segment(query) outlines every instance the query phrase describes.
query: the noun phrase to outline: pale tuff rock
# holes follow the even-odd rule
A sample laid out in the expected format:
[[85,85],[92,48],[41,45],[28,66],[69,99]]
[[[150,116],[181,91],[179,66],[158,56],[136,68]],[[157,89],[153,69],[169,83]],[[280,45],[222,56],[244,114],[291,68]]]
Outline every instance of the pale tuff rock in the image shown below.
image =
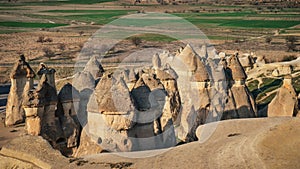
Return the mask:
[[250,56],[252,55],[245,55],[247,56],[239,57],[239,60],[242,66],[245,70],[246,71],[248,71],[252,69],[253,67],[254,62],[252,57]]
[[79,145],[77,150],[75,154],[74,153],[74,157],[79,157],[87,155],[91,155],[100,153],[104,150],[88,135],[87,134],[86,128],[83,128],[80,137],[80,145]]
[[195,63],[198,57],[198,56],[191,46],[188,44],[177,57],[178,58],[184,63],[189,72],[195,72],[195,71],[197,67],[196,63]]
[[135,72],[133,68],[129,68],[131,69],[128,69],[122,72],[123,73],[123,77],[125,81],[127,86],[129,89],[130,92],[133,88],[135,83],[136,83],[137,79],[137,74],[136,76]]
[[276,77],[286,75],[290,75],[292,72],[292,66],[290,65],[279,65],[281,66],[277,66],[277,67],[272,73],[272,75]]
[[77,118],[77,114],[79,110],[79,105],[80,97],[79,93],[71,84],[67,83],[68,84],[64,85],[58,95],[58,109],[56,113],[60,120],[64,137],[65,138],[67,142],[67,146],[66,147],[70,149],[73,149],[73,153],[79,144],[80,128],[80,124]]
[[114,115],[115,113],[113,112],[119,112],[116,114],[125,114],[129,112],[134,110],[134,107],[132,99],[127,86],[122,78],[116,79],[115,79],[111,73],[106,73],[102,78],[96,87],[95,92],[99,108],[99,112],[102,113],[109,114],[111,111]]
[[47,67],[44,63],[40,63],[39,71],[37,73],[40,78],[41,78],[43,74],[45,74],[47,79],[48,84],[50,84],[56,91],[55,80],[55,71],[56,73],[55,69]]
[[[180,124],[177,129],[178,136],[181,140],[186,141],[192,141],[196,139],[194,133],[197,126],[204,122],[208,112],[209,104],[203,102],[210,99],[207,90],[209,78],[207,71],[199,56],[191,46],[187,45],[177,57],[183,63],[179,64],[174,63],[174,66],[172,66],[176,72],[179,76],[178,81],[178,88],[180,95],[181,101],[179,102],[183,103],[179,117],[179,122],[175,122]],[[199,95],[202,90],[206,91],[204,95]],[[207,55],[206,47],[203,56]],[[201,103],[198,101],[201,97],[205,97],[201,99]]]
[[94,79],[98,79],[98,78],[102,77],[103,73],[104,73],[104,69],[100,62],[98,61],[96,56],[95,56],[91,57],[91,58],[86,65],[84,69],[84,71],[90,72]]
[[236,55],[234,55],[230,58],[229,67],[231,69],[232,75],[232,79],[236,81],[243,81],[241,80],[245,81],[247,78],[247,76],[239,60],[238,55],[237,53]]
[[37,87],[38,88],[30,88],[28,84],[25,88],[23,105],[25,109],[26,119],[26,129],[28,134],[36,136],[40,135],[48,141],[49,141],[51,145],[55,148],[59,149],[60,142],[64,140],[62,131],[58,117],[57,118],[55,114],[57,106],[57,96],[55,88],[48,83],[46,74],[43,74]]
[[14,65],[11,73],[10,76],[11,79],[16,79],[25,77],[29,78],[33,78],[35,77],[35,73],[34,72],[26,60],[24,55],[20,55],[20,58],[19,59]]
[[288,116],[293,117],[291,116],[296,116],[298,112],[298,102],[296,93],[292,85],[292,77],[290,76],[285,76],[283,81],[283,85],[281,87],[278,91],[275,97],[268,106],[268,117],[281,116]]
[[162,64],[161,66],[161,61],[159,55],[156,53],[152,58],[152,64],[154,69],[158,69],[161,68]]
[[76,89],[77,90],[80,92],[84,90],[85,89],[94,89],[95,87],[95,80],[91,73],[86,71],[81,71],[83,72],[79,72],[74,75],[74,80],[73,78],[72,84]]
[[151,72],[147,73],[143,73],[141,77],[144,82],[149,88],[152,91],[156,89],[162,89],[164,88],[160,81],[159,80],[155,78],[155,74],[154,74]]
[[87,121],[86,116],[87,118],[87,104],[91,95],[92,94],[95,87],[95,80],[91,74],[92,73],[90,73],[86,71],[81,71],[83,72],[79,72],[74,75],[74,78],[72,82],[73,87],[78,91],[80,96],[79,109],[77,115],[79,120],[81,124],[85,125]]
[[205,66],[200,60],[201,59],[197,59],[196,62],[196,69],[192,76],[192,81],[197,82],[206,82],[210,80]]
[[35,76],[34,72],[26,61],[24,55],[21,55],[20,58],[15,64],[10,75],[11,79],[11,86],[10,91],[8,97],[6,108],[6,113],[5,126],[9,126],[23,122],[24,120],[25,113],[23,107],[22,109],[23,95],[23,91],[26,84],[29,85],[29,89],[33,87],[33,79]]
[[[49,169],[54,168],[62,168],[68,165],[69,163],[68,159],[66,157],[62,156],[60,152],[56,150],[54,150],[48,142],[41,137],[39,136],[33,136],[27,135],[25,136],[21,136],[14,139],[7,144],[3,146],[0,152],[0,157],[11,157],[14,159],[18,161],[22,161],[23,163],[30,164],[36,167],[37,168],[45,168]],[[13,168],[23,168],[23,166],[18,163],[14,163]],[[0,166],[4,167],[2,162],[0,162]],[[24,168],[28,168],[26,166],[25,164]]]
[[123,79],[122,78],[116,79],[109,72],[102,77],[95,90],[95,94],[99,109],[98,112],[105,115],[102,117],[105,118],[108,125],[116,130],[121,130],[121,129],[125,130],[130,128],[134,125],[132,112],[134,111],[134,106],[133,99]]
[[228,92],[227,102],[225,106],[225,110],[222,116],[223,120],[227,119],[236,118],[247,118],[256,117],[256,106],[254,100],[247,87],[245,84],[245,81],[247,77],[245,72],[242,66],[239,61],[238,54],[236,54],[230,58],[230,62],[228,67],[225,70],[228,83]]

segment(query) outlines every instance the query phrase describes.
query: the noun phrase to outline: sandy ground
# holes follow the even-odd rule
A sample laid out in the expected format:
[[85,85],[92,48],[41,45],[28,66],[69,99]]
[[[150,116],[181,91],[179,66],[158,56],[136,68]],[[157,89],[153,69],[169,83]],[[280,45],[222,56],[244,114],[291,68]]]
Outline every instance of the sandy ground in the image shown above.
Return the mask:
[[[205,143],[194,142],[178,146],[156,156],[145,158],[127,158],[130,154],[115,155],[111,154],[103,154],[86,157],[86,163],[81,166],[75,166],[81,168],[96,168],[100,166],[105,168],[105,164],[111,163],[126,166],[125,168],[211,168],[273,168],[286,168],[295,169],[300,167],[298,160],[300,156],[299,150],[300,146],[300,118],[264,118],[260,119],[245,119],[221,121],[217,125],[217,127],[210,138]],[[214,124],[208,124],[205,130],[210,129]],[[147,152],[140,153],[145,155]]]

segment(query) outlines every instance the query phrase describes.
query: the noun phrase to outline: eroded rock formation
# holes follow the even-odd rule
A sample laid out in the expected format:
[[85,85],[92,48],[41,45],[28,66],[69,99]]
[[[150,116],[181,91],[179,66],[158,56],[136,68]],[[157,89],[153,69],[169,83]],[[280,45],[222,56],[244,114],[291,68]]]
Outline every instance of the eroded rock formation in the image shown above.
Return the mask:
[[6,113],[5,126],[9,126],[23,122],[24,122],[25,113],[23,107],[22,109],[23,95],[23,91],[26,84],[29,85],[30,88],[33,87],[33,78],[35,77],[35,73],[34,72],[26,61],[24,55],[21,55],[19,59],[15,64],[10,75],[11,81],[11,86],[10,91],[8,97],[6,108]]
[[284,77],[283,84],[279,89],[275,97],[268,106],[268,110],[267,113],[268,117],[283,116],[287,116],[291,117],[293,116],[297,116],[298,112],[298,102],[297,95],[294,88],[292,84],[292,77],[289,75],[288,75]]

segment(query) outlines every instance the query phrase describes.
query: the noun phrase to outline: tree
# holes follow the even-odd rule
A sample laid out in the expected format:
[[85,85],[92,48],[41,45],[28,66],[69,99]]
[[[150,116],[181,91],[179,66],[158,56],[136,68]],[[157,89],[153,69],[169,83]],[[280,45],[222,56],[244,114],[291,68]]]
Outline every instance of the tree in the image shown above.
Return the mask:
[[290,36],[286,37],[286,44],[288,48],[288,51],[295,51],[296,49],[296,44],[295,43],[297,42],[297,38],[294,36]]

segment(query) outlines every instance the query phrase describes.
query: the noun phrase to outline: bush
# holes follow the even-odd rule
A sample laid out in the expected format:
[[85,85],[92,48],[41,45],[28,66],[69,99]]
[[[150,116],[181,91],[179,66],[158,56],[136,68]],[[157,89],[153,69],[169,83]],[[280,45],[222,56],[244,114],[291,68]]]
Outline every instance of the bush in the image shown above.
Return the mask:
[[80,31],[79,34],[81,37],[84,33],[84,31]]
[[60,44],[59,42],[58,47],[61,51],[64,51],[66,47],[65,44],[61,43]]
[[271,36],[267,36],[265,39],[265,42],[271,44],[272,38]]
[[36,42],[43,43],[44,42],[44,38],[46,37],[43,36],[39,36]]
[[291,61],[297,59],[297,57],[293,55],[288,55],[290,56],[284,56],[283,60],[281,61]]
[[43,47],[44,57],[48,57],[46,58],[50,59],[52,59],[50,58],[55,56],[55,53],[50,49],[46,47],[44,49]]
[[288,48],[288,51],[292,50],[290,51],[295,51],[296,49],[296,44],[295,43],[297,42],[297,38],[294,36],[288,36],[286,39],[286,44]]
[[132,36],[131,41],[136,47],[140,45],[139,44],[142,42],[141,38],[137,37],[133,37]]
[[47,42],[53,42],[53,39],[51,38],[46,38],[43,36],[39,36],[36,42],[42,43]]

